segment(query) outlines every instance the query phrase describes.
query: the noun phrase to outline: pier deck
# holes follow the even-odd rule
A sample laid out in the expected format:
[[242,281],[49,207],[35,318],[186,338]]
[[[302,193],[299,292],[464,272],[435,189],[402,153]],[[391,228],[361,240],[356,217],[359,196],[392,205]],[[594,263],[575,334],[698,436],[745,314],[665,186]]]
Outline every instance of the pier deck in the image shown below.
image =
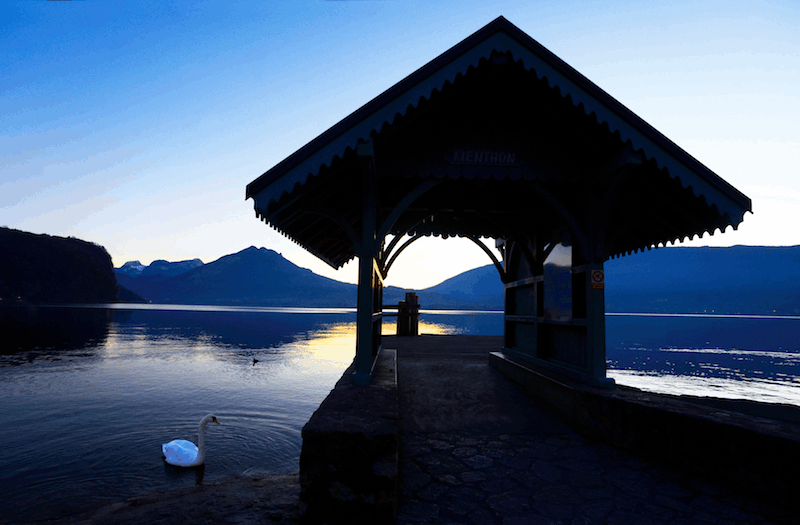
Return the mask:
[[791,511],[732,494],[711,480],[704,480],[664,465],[627,455],[611,447],[584,440],[488,364],[487,354],[502,347],[501,337],[451,336],[423,336],[415,338],[385,338],[384,347],[397,349],[400,420],[400,524],[443,523],[510,524],[571,524],[782,523],[796,523]]

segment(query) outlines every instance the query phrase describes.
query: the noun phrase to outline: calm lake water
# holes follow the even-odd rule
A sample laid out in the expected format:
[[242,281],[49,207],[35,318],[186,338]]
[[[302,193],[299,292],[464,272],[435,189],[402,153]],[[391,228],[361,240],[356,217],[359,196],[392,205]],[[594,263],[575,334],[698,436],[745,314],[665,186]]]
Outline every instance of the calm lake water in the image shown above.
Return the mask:
[[655,392],[749,400],[800,406],[800,317],[712,316],[672,315],[606,314],[608,375],[621,384]]
[[[128,497],[217,479],[254,470],[276,473],[297,472],[302,428],[352,360],[355,346],[355,314],[353,310],[145,306],[129,309],[39,307],[20,314],[33,323],[33,329],[2,333],[6,347],[0,358],[0,495],[0,523],[66,516]],[[620,383],[656,391],[743,398],[800,405],[800,318],[744,318],[608,315],[607,320],[608,373]],[[502,313],[422,312],[422,333],[502,335]],[[198,420],[212,411],[223,425],[206,428],[207,458],[203,469],[180,469],[164,464],[159,445],[178,437],[196,441]]]

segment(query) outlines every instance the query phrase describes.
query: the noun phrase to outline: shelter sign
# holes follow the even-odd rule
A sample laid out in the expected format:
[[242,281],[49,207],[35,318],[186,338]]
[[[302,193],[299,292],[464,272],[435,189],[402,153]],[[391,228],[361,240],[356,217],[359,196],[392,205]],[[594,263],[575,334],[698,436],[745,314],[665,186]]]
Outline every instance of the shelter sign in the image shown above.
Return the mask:
[[446,152],[445,158],[449,163],[459,165],[496,166],[518,166],[522,164],[521,160],[516,152],[484,149],[457,149]]

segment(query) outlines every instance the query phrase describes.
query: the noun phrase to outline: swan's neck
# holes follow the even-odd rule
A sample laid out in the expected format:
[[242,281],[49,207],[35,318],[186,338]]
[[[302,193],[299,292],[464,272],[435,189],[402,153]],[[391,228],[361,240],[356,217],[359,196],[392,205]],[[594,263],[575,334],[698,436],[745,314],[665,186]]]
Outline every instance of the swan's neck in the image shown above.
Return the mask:
[[197,461],[203,462],[204,458],[205,447],[204,440],[205,426],[207,425],[208,421],[204,421],[199,424],[198,447],[198,454]]

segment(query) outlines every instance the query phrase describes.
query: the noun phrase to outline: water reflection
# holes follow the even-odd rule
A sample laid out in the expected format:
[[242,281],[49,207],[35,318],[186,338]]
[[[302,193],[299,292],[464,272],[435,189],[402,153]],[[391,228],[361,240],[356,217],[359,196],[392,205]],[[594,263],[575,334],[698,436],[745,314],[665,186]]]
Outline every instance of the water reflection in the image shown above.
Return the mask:
[[[0,443],[4,443],[0,457],[0,493],[13,504],[2,513],[13,522],[45,519],[64,514],[73,514],[105,503],[139,494],[209,481],[254,469],[280,474],[297,472],[301,429],[353,359],[355,347],[355,314],[348,312],[302,315],[281,312],[181,311],[116,311],[108,318],[106,309],[59,309],[66,314],[66,323],[86,324],[78,319],[99,319],[82,348],[79,340],[0,356],[0,364],[26,358],[31,366],[0,366]],[[183,472],[164,464],[159,445],[172,439],[196,436],[198,419],[213,410],[224,423],[215,434],[206,436],[207,456],[205,468]]]
[[109,311],[101,309],[82,309],[26,305],[5,305],[0,308],[0,365],[12,365],[29,364],[39,359],[57,360],[64,358],[95,358],[97,348],[103,345],[107,337],[112,316]]
[[459,311],[441,310],[437,311],[421,310],[420,315],[420,334],[499,335],[503,335],[503,323],[504,317],[502,312],[480,311]]
[[[125,330],[135,337],[159,340],[177,337],[186,340],[196,341],[200,344],[212,344],[216,346],[234,346],[240,348],[253,348],[276,347],[291,341],[296,335],[315,329],[320,319],[318,314],[300,315],[290,312],[275,312],[269,313],[244,310],[216,310],[189,311],[181,310],[136,310],[130,312],[127,320],[122,323],[128,327],[137,327],[133,331]],[[355,317],[348,312],[325,314],[327,319],[341,321]]]
[[184,481],[193,479],[195,485],[202,485],[205,473],[205,464],[202,465],[188,468],[171,465],[164,460],[164,474],[167,479]]
[[[33,317],[40,326],[55,327],[48,345],[35,341],[0,358],[0,441],[3,445],[0,457],[0,491],[12,504],[3,511],[11,521],[30,521],[77,513],[99,505],[145,493],[217,480],[222,477],[249,471],[283,474],[297,472],[302,428],[355,357],[355,310],[330,310],[194,307],[144,305],[131,308],[69,308],[39,309]],[[177,469],[164,463],[159,446],[173,439],[196,436],[199,418],[213,411],[224,424],[206,437],[207,455],[203,469]],[[432,334],[480,333],[493,323],[491,330],[502,334],[502,315],[473,312],[423,313],[420,332]],[[393,320],[387,320],[384,333],[394,333]],[[31,366],[2,366],[22,362]]]
[[[431,335],[449,335],[462,333],[461,329],[451,325],[428,321],[427,319],[421,318],[418,325],[420,334]],[[389,320],[385,319],[382,324],[382,335],[396,335],[396,319],[389,318]]]
[[800,318],[764,318],[611,315],[606,319],[608,372],[618,383],[650,391],[679,395],[684,394],[701,396],[746,399],[775,403],[800,404]]

